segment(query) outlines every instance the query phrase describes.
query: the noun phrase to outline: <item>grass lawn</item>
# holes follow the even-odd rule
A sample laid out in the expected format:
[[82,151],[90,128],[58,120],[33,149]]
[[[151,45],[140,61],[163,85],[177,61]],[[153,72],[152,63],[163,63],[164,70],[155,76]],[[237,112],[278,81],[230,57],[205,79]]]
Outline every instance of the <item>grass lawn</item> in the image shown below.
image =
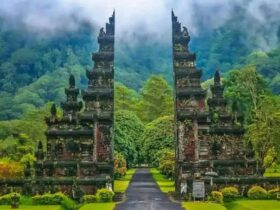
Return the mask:
[[186,210],[228,210],[222,205],[213,203],[203,202],[183,202],[182,205]]
[[[57,205],[39,205],[35,206],[34,204],[34,206],[24,205],[20,205],[18,209],[16,210],[61,210],[61,207]],[[11,206],[7,205],[0,205],[0,210],[11,210]]]
[[153,177],[153,178],[156,182],[160,188],[161,191],[166,193],[171,191],[175,191],[175,186],[174,181],[167,179],[164,175],[160,174],[160,173],[157,169],[153,168],[151,168],[150,171]]
[[278,164],[278,166],[271,168],[266,169],[266,171],[264,175],[266,177],[280,177],[280,167]]
[[[126,174],[126,176],[114,181],[114,188],[115,192],[125,192],[136,170],[137,169],[129,169]],[[89,203],[91,204],[86,204],[82,206],[79,210],[113,210],[115,207],[116,203]]]
[[236,201],[224,204],[226,205],[224,206],[219,204],[203,202],[183,202],[182,205],[186,210],[280,210],[280,203],[279,201],[269,200],[239,200],[241,201]]
[[87,204],[81,207],[79,210],[113,210],[116,204],[114,203],[90,203],[92,204]]
[[279,201],[269,200],[239,200],[241,201],[237,201],[226,204],[227,209],[230,210],[280,210],[280,203]]
[[275,172],[277,173],[273,172],[267,172],[263,175],[266,177],[280,177],[280,172]]
[[125,192],[128,187],[129,184],[136,170],[137,169],[129,169],[126,174],[127,175],[119,179],[114,181],[114,191],[117,192]]

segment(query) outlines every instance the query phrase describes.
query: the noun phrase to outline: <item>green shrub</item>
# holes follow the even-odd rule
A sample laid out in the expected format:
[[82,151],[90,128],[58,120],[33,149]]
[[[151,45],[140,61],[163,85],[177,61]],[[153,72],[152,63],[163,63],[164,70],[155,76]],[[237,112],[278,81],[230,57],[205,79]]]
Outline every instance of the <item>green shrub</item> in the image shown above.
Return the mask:
[[114,157],[114,178],[117,179],[122,177],[126,175],[127,169],[126,165],[126,161],[124,157],[121,153],[116,153]]
[[225,201],[231,201],[236,200],[239,196],[239,192],[237,188],[235,187],[226,187],[222,189],[221,190],[221,191],[223,195]]
[[159,158],[158,160],[159,164],[159,167],[160,173],[168,177],[169,178],[174,178],[175,174],[175,152],[173,150],[169,149],[162,149],[164,150],[160,150],[158,154]]
[[212,191],[211,194],[210,200],[215,202],[218,203],[223,203],[223,194],[221,192],[217,191]]
[[82,201],[85,203],[93,203],[97,202],[97,196],[95,195],[85,195],[82,197]]
[[251,199],[268,199],[269,197],[269,195],[267,191],[263,188],[259,186],[254,186],[250,188],[248,192],[248,197]]
[[59,192],[54,194],[48,193],[46,193],[42,195],[37,195],[33,197],[32,198],[33,204],[36,205],[59,205],[61,204],[63,200],[67,198],[62,192]]
[[16,193],[12,193],[14,194],[11,196],[11,208],[14,208],[12,209],[17,208],[19,207],[20,199],[20,195]]
[[20,200],[21,195],[18,193],[8,193],[10,194],[6,194],[2,196],[0,196],[0,205],[11,205],[12,201],[12,197],[15,196],[17,196]]
[[21,196],[20,201],[21,204],[28,205],[32,205],[32,198],[29,196],[23,196],[25,195]]
[[114,192],[110,190],[103,188],[104,189],[99,189],[97,192],[97,196],[99,201],[102,202],[112,202],[114,194]]
[[280,188],[278,187],[273,189],[272,189],[268,191],[269,195],[272,199],[277,199],[277,193],[280,193]]
[[65,197],[61,203],[62,208],[65,210],[76,210],[80,207],[76,204],[76,202],[71,199],[67,197],[66,198]]

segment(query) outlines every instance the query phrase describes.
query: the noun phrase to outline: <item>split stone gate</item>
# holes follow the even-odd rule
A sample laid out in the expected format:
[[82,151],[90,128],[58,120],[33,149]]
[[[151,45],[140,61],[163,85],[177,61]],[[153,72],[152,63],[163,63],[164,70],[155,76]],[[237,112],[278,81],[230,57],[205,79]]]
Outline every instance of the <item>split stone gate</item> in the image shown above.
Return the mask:
[[[176,146],[176,171],[175,180],[177,194],[187,194],[191,193],[198,198],[203,198],[206,192],[227,185],[236,185],[241,188],[247,188],[253,184],[276,184],[280,180],[276,178],[266,178],[262,177],[264,170],[259,162],[255,157],[251,143],[244,144],[243,139],[244,130],[243,123],[243,116],[235,105],[230,113],[227,102],[223,95],[224,87],[221,83],[220,75],[217,70],[214,76],[214,83],[211,87],[211,97],[206,100],[207,92],[201,86],[202,71],[195,67],[196,54],[190,52],[188,46],[190,38],[187,28],[182,26],[172,11],[173,73],[174,77],[175,137],[174,141]],[[46,149],[40,141],[36,152],[35,177],[31,177],[31,169],[28,165],[25,170],[25,179],[13,180],[0,180],[0,185],[20,187],[25,193],[65,191],[77,198],[80,192],[92,195],[97,189],[102,187],[113,188],[114,163],[113,152],[114,93],[114,54],[115,32],[115,13],[113,13],[105,27],[101,28],[98,36],[99,50],[91,56],[94,63],[93,70],[85,72],[89,81],[87,90],[81,91],[76,87],[74,75],[69,76],[69,86],[65,89],[66,101],[60,104],[63,110],[63,116],[58,118],[55,104],[51,109],[51,116],[45,120],[49,126],[46,132],[47,140]],[[78,97],[81,92],[83,102],[78,101]]]

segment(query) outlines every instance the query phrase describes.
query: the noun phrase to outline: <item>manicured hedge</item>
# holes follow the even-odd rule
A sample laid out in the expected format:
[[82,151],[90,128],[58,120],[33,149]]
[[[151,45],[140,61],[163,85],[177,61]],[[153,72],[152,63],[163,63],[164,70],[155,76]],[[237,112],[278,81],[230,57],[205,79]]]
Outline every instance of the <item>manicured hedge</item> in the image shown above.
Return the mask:
[[278,187],[273,189],[272,189],[268,191],[269,195],[272,199],[277,199],[277,194],[280,193],[280,188]]
[[61,192],[58,192],[53,194],[49,193],[46,193],[42,195],[37,195],[33,197],[32,198],[33,204],[36,205],[61,205],[63,210],[74,210],[78,209],[79,206],[76,203],[76,202],[69,198]]
[[224,201],[231,201],[235,200],[239,197],[240,197],[238,189],[235,187],[226,187],[220,190],[222,192],[224,199]]
[[248,192],[248,197],[251,199],[259,200],[264,199],[269,199],[270,197],[268,192],[263,188],[259,186],[254,186],[250,188]]
[[221,192],[217,191],[212,191],[211,194],[210,200],[215,202],[218,203],[223,203],[223,194]]
[[11,205],[12,201],[12,197],[14,196],[18,197],[19,200],[21,196],[19,193],[8,193],[10,194],[6,194],[2,196],[0,196],[0,205]]
[[114,194],[114,192],[110,190],[103,188],[105,189],[100,189],[98,190],[96,195],[97,195],[98,200],[101,202],[112,202]]
[[98,201],[98,199],[96,195],[84,195],[82,198],[83,203],[94,203]]
[[58,192],[53,194],[49,193],[46,193],[42,195],[35,195],[32,199],[34,205],[60,205],[64,199],[68,199],[66,198],[68,197],[61,192]]
[[61,203],[62,208],[65,210],[75,210],[79,209],[79,207],[76,203],[76,202],[71,199],[67,197],[66,198],[65,197]]

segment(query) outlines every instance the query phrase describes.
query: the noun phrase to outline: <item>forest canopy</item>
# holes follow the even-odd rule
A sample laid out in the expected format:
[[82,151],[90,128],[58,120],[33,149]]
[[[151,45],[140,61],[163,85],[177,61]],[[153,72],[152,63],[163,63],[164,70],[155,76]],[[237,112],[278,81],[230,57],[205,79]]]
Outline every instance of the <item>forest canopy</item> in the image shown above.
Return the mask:
[[[4,18],[0,19],[0,125],[0,139],[2,143],[0,149],[0,156],[8,155],[10,159],[18,161],[34,152],[34,147],[40,139],[45,143],[45,135],[46,125],[43,118],[49,114],[50,103],[54,103],[58,105],[65,100],[64,89],[67,85],[69,75],[74,74],[79,89],[87,89],[86,69],[92,69],[92,63],[90,53],[97,50],[96,36],[97,32],[96,27],[85,22],[81,24],[74,30],[62,30],[49,36],[35,33],[23,26],[19,27],[10,27]],[[206,90],[213,82],[212,78],[215,71],[219,69],[222,75],[222,80],[226,87],[224,95],[228,100],[230,105],[236,100],[240,109],[245,114],[246,136],[246,141],[251,141],[259,157],[271,161],[265,161],[269,165],[279,161],[279,126],[280,61],[280,44],[265,49],[260,47],[259,39],[250,39],[247,29],[244,25],[245,15],[240,7],[233,17],[211,30],[206,27],[200,30],[198,34],[191,33],[190,51],[197,53],[197,67],[203,70],[202,85]],[[140,161],[158,162],[154,154],[139,153],[139,146],[153,151],[172,148],[172,135],[173,96],[172,50],[171,44],[157,40],[151,36],[146,37],[135,34],[136,42],[132,44],[130,39],[118,39],[116,44],[115,75],[116,83],[115,87],[116,133],[116,151],[123,156],[128,164],[132,165]],[[267,30],[259,30],[258,37],[266,37]],[[275,39],[279,41],[280,33],[276,33]],[[132,132],[123,128],[130,128]]]

